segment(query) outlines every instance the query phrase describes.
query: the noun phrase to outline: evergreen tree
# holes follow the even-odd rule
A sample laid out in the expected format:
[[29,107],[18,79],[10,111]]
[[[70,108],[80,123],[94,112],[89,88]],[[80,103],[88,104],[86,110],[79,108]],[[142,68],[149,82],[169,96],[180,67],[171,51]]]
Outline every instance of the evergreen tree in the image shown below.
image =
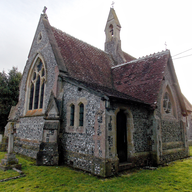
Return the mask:
[[22,75],[15,66],[9,72],[7,75],[4,71],[2,72],[0,72],[0,132],[3,132],[4,128],[7,123],[8,117],[11,107],[11,106],[15,106],[17,104],[19,95],[19,84],[21,80]]

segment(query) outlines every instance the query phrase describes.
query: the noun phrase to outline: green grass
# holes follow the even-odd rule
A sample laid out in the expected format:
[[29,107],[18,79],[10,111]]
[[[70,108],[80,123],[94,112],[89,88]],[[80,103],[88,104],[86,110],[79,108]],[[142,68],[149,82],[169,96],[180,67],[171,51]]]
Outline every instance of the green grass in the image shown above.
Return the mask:
[[192,146],[189,147],[190,156],[192,156]]
[[[0,191],[23,191],[27,192],[42,191],[50,191],[54,192],[59,191],[108,191],[112,192],[123,191],[129,191],[133,192],[138,191],[153,191],[157,192],[164,191],[183,191],[187,192],[192,191],[192,159],[188,158],[189,159],[180,160],[170,163],[169,166],[164,167],[160,167],[154,171],[148,170],[139,169],[123,172],[117,177],[115,177],[104,179],[93,176],[88,173],[85,173],[81,171],[75,170],[66,166],[35,166],[35,161],[28,158],[24,157],[18,155],[17,157],[22,165],[22,169],[26,176],[21,178],[0,183]],[[5,172],[0,169],[0,179],[8,178],[19,174],[11,170]],[[0,159],[4,158],[4,153],[0,153]],[[190,151],[192,155],[192,147],[190,147]]]

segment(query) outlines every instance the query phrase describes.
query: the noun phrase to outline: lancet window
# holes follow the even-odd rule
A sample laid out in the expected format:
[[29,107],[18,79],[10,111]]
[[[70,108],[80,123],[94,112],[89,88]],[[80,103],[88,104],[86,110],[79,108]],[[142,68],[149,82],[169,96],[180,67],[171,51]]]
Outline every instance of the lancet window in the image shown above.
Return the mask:
[[79,106],[79,126],[83,126],[84,112],[84,106],[82,102]]
[[70,126],[74,126],[74,119],[75,121],[74,117],[75,109],[75,107],[72,103],[71,107],[70,120]]
[[171,109],[172,107],[170,97],[168,93],[169,92],[165,92],[163,100],[163,108],[166,114],[167,112],[167,114],[170,113],[171,113]]
[[109,27],[111,38],[113,37],[114,33],[113,29],[113,25],[111,24]]

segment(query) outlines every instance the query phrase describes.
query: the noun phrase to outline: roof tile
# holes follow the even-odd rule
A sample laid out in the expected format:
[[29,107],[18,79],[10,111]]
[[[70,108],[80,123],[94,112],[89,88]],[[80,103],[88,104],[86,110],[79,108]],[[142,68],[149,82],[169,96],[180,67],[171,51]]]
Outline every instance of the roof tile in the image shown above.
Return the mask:
[[66,68],[68,73],[71,78],[87,83],[87,86],[91,87],[96,90],[101,90],[109,96],[121,98],[141,102],[152,105],[156,102],[160,87],[161,83],[168,60],[170,53],[168,50],[145,57],[138,59],[136,59],[130,55],[124,52],[123,53],[127,63],[121,64],[115,66],[111,56],[105,52],[92,46],[69,35],[53,27],[51,27]]
[[119,91],[126,94],[143,101],[146,103],[153,105],[155,101],[156,102],[160,87],[161,83],[168,60],[169,56],[169,51],[163,51],[163,52],[155,54],[136,60],[134,60],[128,63],[117,65],[119,66],[112,67],[112,71],[114,83],[115,88]]
[[102,86],[108,87],[112,87],[112,83],[111,68],[114,64],[114,63],[111,57],[105,52],[90,45],[71,36],[53,27],[52,26],[52,30],[57,43],[59,48],[68,72],[71,77],[84,81],[98,84]]

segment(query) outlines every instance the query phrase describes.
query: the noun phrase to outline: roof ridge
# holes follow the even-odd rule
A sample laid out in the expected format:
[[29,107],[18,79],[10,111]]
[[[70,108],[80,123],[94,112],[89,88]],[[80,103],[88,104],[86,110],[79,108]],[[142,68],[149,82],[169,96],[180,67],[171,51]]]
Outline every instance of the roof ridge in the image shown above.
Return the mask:
[[162,53],[170,52],[167,48],[165,51],[163,50],[160,52],[155,53],[148,55],[140,57],[137,59],[133,60],[129,62],[123,63],[112,67],[112,69],[115,68],[123,66],[129,64],[131,64],[138,61],[143,60],[150,57],[155,56],[162,55]]
[[165,50],[160,51],[162,52],[156,52],[155,54],[155,52],[152,54],[140,57],[138,59],[146,58],[152,56],[161,54],[167,52],[171,52],[167,49]]

